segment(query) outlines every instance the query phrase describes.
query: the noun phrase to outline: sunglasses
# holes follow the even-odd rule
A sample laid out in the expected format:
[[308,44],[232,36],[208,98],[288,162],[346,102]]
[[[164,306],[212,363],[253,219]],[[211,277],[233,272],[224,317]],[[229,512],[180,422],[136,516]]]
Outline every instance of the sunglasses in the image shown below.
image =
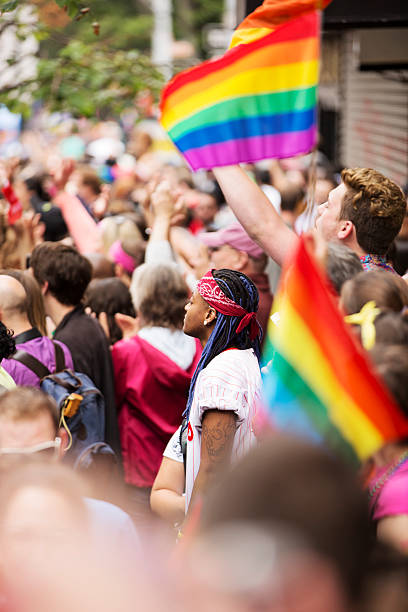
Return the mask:
[[34,455],[32,454],[39,455],[49,456],[50,458],[57,459],[60,453],[61,443],[61,438],[57,437],[52,441],[44,442],[39,444],[28,447],[20,448],[0,448],[0,455]]

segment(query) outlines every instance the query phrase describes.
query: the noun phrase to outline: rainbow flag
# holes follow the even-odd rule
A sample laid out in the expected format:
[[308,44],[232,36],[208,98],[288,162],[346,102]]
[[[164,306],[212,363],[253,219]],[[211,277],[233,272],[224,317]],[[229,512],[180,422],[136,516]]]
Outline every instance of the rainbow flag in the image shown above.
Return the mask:
[[306,248],[304,242],[300,239],[298,248],[284,274],[273,308],[279,315],[275,323],[270,320],[266,342],[265,356],[269,363],[264,380],[264,398],[273,423],[277,428],[302,435],[324,444],[334,452],[348,458],[354,463],[365,459],[387,442],[408,436],[408,422],[374,372],[367,357],[349,330],[340,313],[330,290],[328,282],[320,272]]
[[319,70],[319,48],[320,14],[314,9],[328,4],[330,0],[265,0],[264,4],[245,19],[236,31],[229,50],[221,58],[207,62],[176,75],[163,89],[160,107],[162,125],[193,170],[273,158],[283,158],[310,151],[316,143],[317,136],[316,119],[317,89]]

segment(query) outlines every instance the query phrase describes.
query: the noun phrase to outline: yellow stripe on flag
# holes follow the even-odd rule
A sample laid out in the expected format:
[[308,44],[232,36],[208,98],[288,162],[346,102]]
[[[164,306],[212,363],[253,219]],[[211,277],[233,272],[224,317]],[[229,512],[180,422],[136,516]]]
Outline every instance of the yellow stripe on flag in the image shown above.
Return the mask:
[[[313,391],[327,407],[329,418],[338,429],[346,440],[356,449],[357,454],[362,461],[377,450],[385,442],[382,435],[343,387],[339,383],[337,378],[314,336],[288,300],[276,305],[281,313],[281,318],[278,326],[273,329],[273,344],[279,352],[292,366]],[[306,359],[301,347],[307,347],[307,357]]]
[[234,76],[218,84],[195,95],[167,110],[165,106],[162,110],[162,117],[161,122],[164,128],[168,131],[181,120],[214,104],[215,99],[217,103],[242,96],[270,93],[312,86],[316,84],[318,80],[319,64],[318,60],[299,62],[291,64],[251,70]]
[[229,48],[237,47],[240,44],[247,44],[264,37],[265,36],[270,34],[275,28],[245,28],[236,30],[233,35]]

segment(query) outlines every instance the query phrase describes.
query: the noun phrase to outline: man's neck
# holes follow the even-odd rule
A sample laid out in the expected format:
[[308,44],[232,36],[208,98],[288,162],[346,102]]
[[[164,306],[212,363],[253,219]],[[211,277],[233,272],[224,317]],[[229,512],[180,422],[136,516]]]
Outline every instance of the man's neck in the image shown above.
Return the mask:
[[65,316],[73,310],[76,306],[62,304],[56,300],[53,296],[47,296],[45,301],[46,303],[46,313],[52,320],[56,327],[58,326]]
[[408,445],[403,443],[396,443],[392,442],[386,444],[378,451],[373,455],[373,459],[377,467],[383,467],[391,463],[397,459],[404,452],[408,450]]
[[5,326],[9,329],[13,330],[13,335],[16,336],[31,329],[32,327],[27,317],[11,317],[8,319],[2,321]]
[[359,257],[363,257],[367,255],[369,253],[367,253],[358,245],[354,245],[356,246],[350,247]]
[[343,245],[348,247],[360,257],[366,256],[367,254],[361,247],[354,236],[352,236],[351,239],[342,241],[341,242]]

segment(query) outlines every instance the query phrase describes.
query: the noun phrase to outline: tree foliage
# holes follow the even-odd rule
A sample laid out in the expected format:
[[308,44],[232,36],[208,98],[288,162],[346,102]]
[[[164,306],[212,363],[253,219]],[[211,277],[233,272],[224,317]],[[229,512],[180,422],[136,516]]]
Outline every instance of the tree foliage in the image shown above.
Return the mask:
[[24,82],[4,95],[0,95],[0,101],[4,103],[13,111],[27,113],[28,109],[23,100],[27,98],[28,93],[33,100],[41,100],[50,111],[66,111],[78,116],[105,118],[119,115],[126,108],[133,105],[137,94],[147,89],[157,95],[163,83],[162,76],[151,64],[148,58],[134,50],[128,51],[108,49],[102,44],[95,43],[90,45],[77,40],[73,40],[60,50],[54,59],[39,59],[37,78]]
[[80,0],[55,0],[56,3],[61,7],[65,9],[70,17],[71,17],[75,16],[78,12],[80,8],[81,4]]
[[[48,9],[52,4],[58,13],[57,7],[47,0],[33,0],[33,6],[38,10],[38,19],[28,26],[18,20],[18,10],[7,16],[7,23],[14,28],[16,37],[22,40],[29,34],[41,41],[36,78],[13,81],[0,88],[0,102],[6,105],[10,110],[28,115],[33,101],[41,101],[50,111],[67,111],[79,116],[107,118],[118,115],[126,108],[134,105],[135,96],[141,91],[148,89],[157,95],[163,84],[162,76],[151,63],[148,56],[140,50],[128,24],[140,20],[139,28],[134,28],[146,40],[146,30],[150,36],[146,15],[138,15],[135,1],[133,15],[128,1],[115,0],[121,10],[115,11],[109,2],[111,19],[106,8],[106,0],[91,0],[87,7],[75,0],[68,3],[64,0],[55,0],[66,9],[58,14]],[[7,60],[8,65],[18,64],[21,59],[12,53]],[[129,14],[128,23],[124,18],[126,9]],[[75,15],[73,20],[68,18],[68,14]],[[96,21],[97,16],[101,16],[101,21]],[[111,28],[102,29],[105,24]],[[119,18],[124,27],[120,28]]]
[[[67,12],[70,17],[76,16],[81,8],[81,0],[55,0],[56,3]],[[16,9],[25,0],[0,0],[0,12],[3,13],[10,12]]]
[[[17,38],[23,41],[27,36],[27,25],[18,22],[19,7],[25,4],[37,11],[38,18],[30,28],[30,34],[40,41],[36,78],[22,80],[17,79],[0,87],[0,103],[6,104],[10,110],[28,115],[33,102],[40,101],[52,111],[68,111],[76,115],[106,117],[116,115],[133,103],[138,92],[149,89],[157,95],[163,83],[160,73],[152,66],[149,59],[153,20],[150,8],[150,0],[116,0],[112,3],[102,0],[0,0],[0,12],[4,13],[7,26],[12,22]],[[187,39],[194,43],[200,57],[205,57],[201,34],[203,24],[221,21],[223,2],[219,0],[173,0],[174,33],[176,38]],[[6,60],[8,65],[18,64],[19,58],[12,53]]]
[[47,41],[46,45],[43,45],[43,52],[49,55],[55,52],[56,47],[65,45],[69,39],[74,38],[88,44],[95,42],[95,35],[92,24],[96,22],[99,26],[98,41],[104,42],[109,48],[128,50],[135,49],[142,51],[150,52],[151,38],[153,26],[153,17],[149,6],[144,5],[141,0],[116,0],[112,3],[105,0],[90,0],[86,3],[82,2],[82,7],[89,8],[88,12],[84,14],[80,12],[63,29],[53,30],[52,40]]

